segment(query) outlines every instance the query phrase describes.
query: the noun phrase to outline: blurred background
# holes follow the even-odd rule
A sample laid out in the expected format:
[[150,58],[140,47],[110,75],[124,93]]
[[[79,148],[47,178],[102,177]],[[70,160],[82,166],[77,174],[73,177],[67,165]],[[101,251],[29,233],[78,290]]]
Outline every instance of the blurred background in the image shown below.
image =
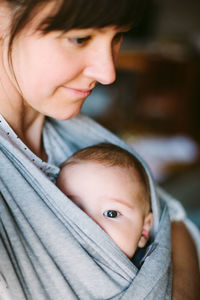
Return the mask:
[[93,118],[118,135],[135,148],[148,163],[156,180],[171,194],[181,201],[186,210],[189,217],[200,229],[200,138],[199,134],[200,126],[199,114],[200,110],[200,0],[195,0],[149,0],[139,24],[125,36],[117,67],[117,79],[115,83],[109,86],[103,86],[99,85],[88,99],[83,107],[82,111]]

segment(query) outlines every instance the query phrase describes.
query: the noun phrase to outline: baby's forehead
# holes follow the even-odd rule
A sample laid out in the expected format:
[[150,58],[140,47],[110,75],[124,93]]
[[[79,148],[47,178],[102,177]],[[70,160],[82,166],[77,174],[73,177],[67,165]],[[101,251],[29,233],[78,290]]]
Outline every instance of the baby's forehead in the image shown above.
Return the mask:
[[[142,179],[140,175],[140,174],[135,166],[123,166],[115,164],[109,164],[105,162],[100,162],[96,160],[81,160],[77,161],[69,160],[63,165],[62,169],[69,169],[73,168],[73,171],[73,176],[79,175],[80,170],[85,177],[86,177],[94,174],[94,172],[100,176],[107,174],[111,175],[110,180],[111,180],[117,177],[122,179],[126,178],[126,180],[133,183],[133,189],[137,186],[141,187],[143,192],[145,193],[145,183]],[[71,176],[72,174],[71,172],[69,172],[69,176]],[[109,184],[109,180],[108,182],[105,182],[105,184]],[[114,175],[113,177],[111,176]]]
[[130,177],[130,180],[133,180],[139,184],[143,185],[144,183],[136,166],[132,165],[133,166],[127,166],[115,164],[111,164],[105,161],[106,162],[100,162],[97,160],[77,160],[69,159],[61,166],[61,170],[65,169],[72,168],[78,172],[85,167],[85,173],[86,175],[93,171],[95,169],[96,172],[115,173],[116,177],[117,175],[122,176],[122,174],[126,175],[126,177]]
[[[134,168],[115,165],[110,165],[101,163],[95,160],[84,160],[76,161],[70,160],[63,166],[63,170],[68,170],[63,172],[63,176],[66,181],[73,176],[73,180],[77,182],[78,181],[83,180],[90,181],[92,185],[99,180],[103,178],[103,183],[105,190],[110,191],[109,193],[103,193],[104,200],[117,205],[117,203],[133,207],[133,205],[139,204],[140,207],[145,209],[150,207],[149,203],[148,196],[146,198],[146,192],[145,185]],[[99,192],[99,185],[97,185],[97,189],[95,193]],[[112,185],[113,189],[108,189],[108,185]],[[126,189],[126,193],[122,192]],[[104,190],[102,188],[102,193]]]
[[97,170],[104,169],[106,173],[106,171],[113,171],[120,170],[127,173],[127,175],[134,175],[135,177],[139,177],[139,173],[137,167],[134,165],[127,166],[118,164],[116,163],[112,163],[108,161],[100,161],[93,159],[90,160],[90,159],[83,160],[70,158],[70,159],[65,162],[61,165],[61,169],[65,168],[74,167],[77,169],[80,167],[81,168],[84,166],[91,167],[91,170],[94,166]]

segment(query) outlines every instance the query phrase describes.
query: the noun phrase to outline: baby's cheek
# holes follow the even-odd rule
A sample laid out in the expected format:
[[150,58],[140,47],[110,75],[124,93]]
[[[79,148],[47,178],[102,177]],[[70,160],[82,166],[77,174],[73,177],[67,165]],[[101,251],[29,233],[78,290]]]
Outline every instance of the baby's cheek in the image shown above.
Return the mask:
[[123,252],[127,255],[131,257],[133,252],[134,252],[137,247],[136,242],[133,241],[133,235],[130,236],[130,234],[128,229],[123,227],[121,223],[115,222],[115,220],[110,220],[112,221],[104,222],[101,225],[102,229],[106,232],[121,250]]

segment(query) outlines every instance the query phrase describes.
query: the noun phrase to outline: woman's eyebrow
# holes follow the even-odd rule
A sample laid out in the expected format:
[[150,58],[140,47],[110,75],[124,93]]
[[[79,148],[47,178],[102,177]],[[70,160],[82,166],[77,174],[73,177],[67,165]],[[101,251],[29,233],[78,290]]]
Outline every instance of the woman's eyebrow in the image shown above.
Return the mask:
[[126,25],[124,26],[116,26],[116,29],[122,32],[129,32],[127,31],[131,30],[132,26],[130,25]]
[[93,30],[97,31],[102,33],[106,31],[108,27],[113,27],[114,30],[116,30],[116,32],[125,32],[129,31],[132,27],[128,25],[126,26],[121,26],[113,25],[113,26],[111,25],[109,26],[107,26],[99,28],[93,28]]

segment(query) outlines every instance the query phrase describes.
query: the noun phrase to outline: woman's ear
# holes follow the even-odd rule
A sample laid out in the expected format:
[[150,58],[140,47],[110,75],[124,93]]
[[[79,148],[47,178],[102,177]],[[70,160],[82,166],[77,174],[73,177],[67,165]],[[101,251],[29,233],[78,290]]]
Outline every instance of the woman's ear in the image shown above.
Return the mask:
[[154,213],[150,212],[145,216],[142,232],[140,239],[138,243],[138,246],[139,248],[143,248],[146,244],[148,240],[150,235],[150,231],[153,223],[153,214]]

